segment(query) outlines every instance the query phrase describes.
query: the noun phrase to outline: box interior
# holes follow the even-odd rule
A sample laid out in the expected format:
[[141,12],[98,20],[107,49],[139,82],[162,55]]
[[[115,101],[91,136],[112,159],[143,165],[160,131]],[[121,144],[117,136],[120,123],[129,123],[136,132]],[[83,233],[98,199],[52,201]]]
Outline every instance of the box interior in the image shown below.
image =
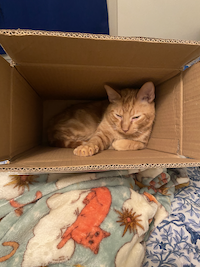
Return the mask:
[[[2,165],[1,169],[39,168],[45,170],[78,170],[124,168],[155,166],[173,166],[200,165],[200,144],[199,140],[200,132],[199,106],[200,102],[200,63],[194,65],[187,70],[183,71],[185,65],[200,55],[200,47],[198,43],[162,40],[133,38],[117,38],[106,36],[99,36],[79,34],[72,34],[23,31],[0,31],[0,41],[6,52],[12,59],[11,67],[4,59],[0,57],[0,71],[2,78],[0,82],[0,119],[2,131],[0,131],[1,148],[0,153],[0,160],[12,160],[9,166]],[[101,99],[106,97],[104,84],[108,84],[118,89],[126,87],[140,87],[144,82],[152,80],[156,86],[156,119],[148,148],[140,151],[116,151],[112,150],[104,151],[94,156],[85,158],[74,156],[71,149],[52,148],[47,146],[45,132],[49,119],[55,114],[74,102]]]

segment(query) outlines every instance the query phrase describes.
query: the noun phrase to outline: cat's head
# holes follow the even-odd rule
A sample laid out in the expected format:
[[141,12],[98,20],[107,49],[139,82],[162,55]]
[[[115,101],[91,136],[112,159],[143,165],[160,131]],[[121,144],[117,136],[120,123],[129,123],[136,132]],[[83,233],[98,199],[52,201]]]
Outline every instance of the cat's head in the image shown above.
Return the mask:
[[155,114],[155,107],[154,103],[155,93],[155,88],[153,82],[147,82],[139,89],[124,89],[120,91],[117,91],[110,87],[111,86],[105,85],[105,86],[110,104],[108,107],[106,114],[107,118],[114,129],[119,132],[126,135],[139,134],[145,127],[152,126],[154,120]]
[[107,232],[103,230],[99,227],[97,226],[93,226],[95,227],[92,227],[85,237],[85,238],[82,239],[81,242],[84,246],[89,248],[95,253],[93,254],[97,254],[99,250],[99,246],[103,238],[110,236],[110,233]]

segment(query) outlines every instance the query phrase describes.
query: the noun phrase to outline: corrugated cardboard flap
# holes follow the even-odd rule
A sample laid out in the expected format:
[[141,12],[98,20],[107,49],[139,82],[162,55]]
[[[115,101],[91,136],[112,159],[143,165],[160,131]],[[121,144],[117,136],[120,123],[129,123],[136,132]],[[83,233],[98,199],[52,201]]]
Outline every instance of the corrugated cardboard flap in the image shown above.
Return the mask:
[[187,69],[183,74],[183,125],[182,129],[183,141],[183,148],[182,155],[192,158],[200,158],[200,62]]
[[140,38],[131,38],[115,37],[104,35],[100,35],[69,33],[49,32],[22,30],[0,30],[0,41],[4,48],[14,61],[18,70],[26,79],[33,88],[36,88],[39,95],[47,99],[51,98],[58,99],[69,98],[74,99],[78,96],[85,100],[90,94],[90,99],[95,98],[104,97],[105,93],[102,86],[106,83],[117,85],[120,87],[135,85],[140,86],[145,80],[151,80],[156,84],[172,77],[180,72],[185,64],[197,57],[200,53],[200,44],[197,42],[187,42],[171,40]]
[[182,101],[181,97],[182,93],[181,88],[182,83],[181,80],[181,74],[180,74],[162,84],[156,88],[156,116],[152,133],[149,141],[148,148],[156,150],[175,154],[179,153],[181,141],[181,115],[182,117],[181,111]]
[[41,100],[35,92],[30,86],[23,78],[14,67],[10,67],[9,63],[0,56],[0,72],[1,76],[0,81],[0,130],[0,161],[9,160],[18,154],[22,153],[28,149],[32,148],[40,143],[41,139],[42,123],[42,104]]
[[42,31],[18,30],[0,30],[0,40],[3,46],[16,64],[66,64],[94,66],[134,67],[147,68],[145,67],[172,69],[180,69],[188,62],[196,58],[200,53],[200,43],[193,41],[184,41],[147,38],[127,37],[114,37],[107,35],[79,34],[75,33],[48,32]]
[[11,117],[12,115],[11,132],[11,143],[10,150],[11,148],[10,154],[11,158],[23,152],[36,146],[41,143],[42,121],[42,102],[40,98],[27,82],[19,73],[13,66],[12,71],[12,110]]
[[158,168],[156,167],[167,168],[196,166],[200,165],[200,161],[196,160],[181,158],[178,156],[173,154],[160,152],[148,149],[141,150],[137,151],[121,151],[107,150],[100,153],[94,156],[90,157],[78,157],[74,155],[72,149],[57,148],[43,147],[38,147],[34,149],[29,151],[20,157],[13,161],[10,165],[6,166],[0,166],[0,171],[7,171],[18,172],[18,171],[27,173],[34,172],[67,172],[90,171],[98,171],[126,169],[135,169]]
[[11,131],[10,133],[11,127],[11,69],[9,64],[0,56],[0,77],[1,75],[0,82],[0,105],[1,109],[0,116],[0,161],[6,160],[10,159],[10,141]]

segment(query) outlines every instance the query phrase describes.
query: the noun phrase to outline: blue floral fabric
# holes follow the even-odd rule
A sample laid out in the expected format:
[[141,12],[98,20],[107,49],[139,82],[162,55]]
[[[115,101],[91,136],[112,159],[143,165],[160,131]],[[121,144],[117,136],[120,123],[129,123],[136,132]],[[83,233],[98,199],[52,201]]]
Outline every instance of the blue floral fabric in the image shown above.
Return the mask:
[[194,168],[188,168],[187,172],[190,179],[190,184],[188,187],[184,187],[175,192],[173,201],[172,202],[172,210],[171,215],[167,219],[163,220],[150,236],[147,242],[147,247],[145,259],[143,263],[143,267],[165,267],[169,266],[176,267],[196,267],[200,266],[200,170],[199,166]]

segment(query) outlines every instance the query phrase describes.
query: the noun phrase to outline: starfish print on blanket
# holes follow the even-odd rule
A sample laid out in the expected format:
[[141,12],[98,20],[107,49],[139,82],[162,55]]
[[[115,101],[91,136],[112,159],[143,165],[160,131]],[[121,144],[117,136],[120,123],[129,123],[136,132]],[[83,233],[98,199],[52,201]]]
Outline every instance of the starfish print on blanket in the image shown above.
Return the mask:
[[125,208],[121,210],[123,211],[122,212],[115,210],[119,215],[119,220],[117,222],[121,223],[120,226],[125,226],[124,231],[122,237],[124,236],[128,229],[129,229],[129,232],[137,233],[137,227],[139,227],[144,230],[144,227],[139,223],[140,219],[137,218],[141,216],[141,214],[136,216],[136,212],[132,212],[132,208],[131,210],[129,210]]
[[39,177],[35,175],[12,175],[10,176],[12,181],[4,185],[5,186],[14,185],[14,189],[16,187],[18,187],[18,189],[21,189],[21,186],[24,190],[26,186],[29,192],[29,184],[37,183],[39,181],[35,181],[36,177],[37,178]]

